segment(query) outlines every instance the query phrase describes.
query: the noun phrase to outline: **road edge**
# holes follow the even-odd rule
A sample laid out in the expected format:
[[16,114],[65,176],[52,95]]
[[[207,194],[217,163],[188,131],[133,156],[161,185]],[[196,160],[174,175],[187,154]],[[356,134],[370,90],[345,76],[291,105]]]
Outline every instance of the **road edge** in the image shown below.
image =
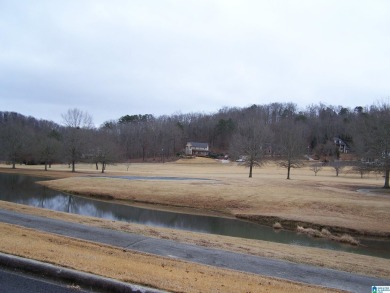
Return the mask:
[[0,252],[0,268],[11,269],[24,272],[32,275],[54,280],[61,281],[67,284],[77,285],[84,289],[95,290],[99,292],[106,292],[125,293],[129,292],[140,293],[162,293],[167,292],[156,289],[128,283],[109,278],[96,275],[62,267],[34,260],[3,253]]

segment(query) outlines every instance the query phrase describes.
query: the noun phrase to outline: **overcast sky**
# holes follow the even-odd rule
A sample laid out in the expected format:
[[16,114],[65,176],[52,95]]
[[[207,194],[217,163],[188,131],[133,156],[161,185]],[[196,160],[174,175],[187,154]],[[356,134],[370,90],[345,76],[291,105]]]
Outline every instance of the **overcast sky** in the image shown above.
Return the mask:
[[311,104],[342,105],[348,107],[371,105],[390,96],[390,1],[368,0],[268,0],[179,0],[175,1],[149,0],[0,0],[0,111],[12,111],[61,123],[61,114],[72,108],[78,108],[91,114],[97,126],[106,120],[117,119],[126,114],[152,114],[156,116],[190,112],[213,113],[224,107],[243,107],[274,102],[293,102],[303,108]]

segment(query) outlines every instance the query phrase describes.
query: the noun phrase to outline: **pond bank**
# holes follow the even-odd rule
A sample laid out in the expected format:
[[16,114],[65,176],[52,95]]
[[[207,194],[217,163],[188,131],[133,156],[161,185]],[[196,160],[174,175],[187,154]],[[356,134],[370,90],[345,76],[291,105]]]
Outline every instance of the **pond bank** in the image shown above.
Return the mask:
[[356,254],[347,253],[338,251],[290,245],[258,240],[244,239],[224,236],[199,233],[148,226],[131,223],[127,223],[89,217],[48,210],[1,201],[0,202],[0,209],[21,213],[87,225],[142,235],[155,238],[168,239],[179,242],[193,244],[199,246],[221,249],[236,252],[277,259],[285,260],[296,263],[302,263],[366,275],[385,278],[390,278],[390,259],[379,258]]
[[350,290],[356,292],[363,292],[373,284],[378,284],[387,283],[388,279],[371,278],[338,271],[330,270],[323,268],[304,265],[293,265],[289,262],[275,260],[257,257],[245,254],[239,254],[217,249],[207,249],[194,245],[183,244],[167,240],[154,238],[142,237],[138,235],[114,231],[107,229],[96,228],[83,225],[70,223],[39,217],[29,216],[0,210],[0,220],[20,226],[31,228],[42,231],[65,235],[74,239],[83,239],[89,241],[102,243],[121,248],[130,252],[137,251],[167,257],[173,259],[179,259],[208,265],[214,267],[220,267],[266,276],[287,279],[292,281],[311,284],[344,290]]
[[[178,209],[179,212],[156,210],[154,205],[150,205],[139,208],[129,204],[118,204],[118,200],[105,201],[58,192],[36,184],[37,177],[12,174],[1,174],[0,179],[1,190],[0,199],[23,204],[65,212],[124,222],[138,223],[152,227],[164,227],[183,230],[236,237],[246,239],[256,239],[268,241],[272,243],[282,243],[299,245],[305,247],[314,247],[337,250],[386,258],[390,258],[390,252],[385,249],[390,243],[386,241],[369,241],[360,238],[362,245],[356,247],[340,244],[335,241],[329,241],[329,237],[333,240],[342,240],[351,239],[351,237],[345,237],[340,238],[327,232],[326,237],[312,238],[313,233],[297,233],[297,231],[280,230],[276,231],[272,227],[256,224],[250,221],[245,221],[223,216],[222,217],[199,215],[192,213],[183,213],[182,209]],[[325,234],[318,231],[314,236]],[[309,232],[313,229],[304,229],[304,232]]]
[[[332,233],[339,234],[345,233],[355,236],[390,238],[390,217],[388,212],[390,204],[383,196],[366,196],[352,190],[363,189],[369,181],[363,181],[364,185],[359,185],[361,180],[347,178],[309,177],[303,176],[299,179],[287,181],[278,179],[273,175],[274,169],[267,168],[267,173],[249,180],[236,173],[246,169],[231,166],[213,165],[160,164],[137,164],[132,172],[107,172],[101,179],[102,174],[88,170],[73,173],[66,171],[49,171],[25,169],[1,169],[0,172],[19,173],[57,178],[62,180],[47,181],[43,184],[51,188],[84,196],[118,201],[122,204],[143,205],[153,208],[168,210],[172,209],[178,212],[183,209],[184,213],[204,214],[239,218],[272,227],[276,222],[280,222],[284,229],[295,231],[298,225],[308,228],[319,229],[325,228]],[[176,178],[186,178],[186,180],[176,180]],[[165,177],[171,180],[160,180]],[[128,180],[130,177],[138,180]],[[370,216],[375,212],[375,217]],[[352,184],[346,184],[352,180]]]
[[286,219],[274,216],[254,215],[238,214],[235,216],[239,219],[247,220],[256,223],[272,227],[276,223],[280,223],[283,229],[293,231],[297,231],[297,227],[300,226],[306,228],[310,228],[319,231],[323,229],[327,230],[333,234],[338,235],[347,234],[352,236],[361,237],[367,237],[381,239],[390,239],[390,233],[385,232],[367,231],[358,230],[344,227],[334,226],[329,226],[317,224],[312,222],[308,222]]
[[[320,231],[324,229],[337,236],[347,234],[353,237],[369,237],[381,239],[390,239],[390,232],[386,231],[380,231],[336,225],[337,221],[333,221],[333,224],[291,219],[290,216],[300,217],[297,215],[286,215],[285,217],[265,215],[258,212],[254,214],[250,212],[246,213],[241,212],[249,207],[244,200],[235,199],[224,203],[224,199],[220,196],[218,199],[208,198],[204,199],[204,202],[197,202],[198,198],[187,199],[175,193],[174,200],[168,200],[164,197],[159,197],[159,187],[163,184],[169,184],[174,192],[177,183],[180,187],[185,183],[189,188],[196,187],[201,183],[195,181],[203,181],[211,187],[222,184],[217,181],[204,178],[166,177],[161,176],[157,177],[125,176],[81,176],[83,177],[69,178],[65,180],[47,181],[39,182],[40,184],[56,190],[73,194],[92,198],[112,201],[127,205],[138,206],[142,206],[151,209],[155,209],[200,215],[204,215],[233,218],[244,220],[271,227],[277,222],[281,224],[284,230],[293,231],[297,231],[298,226],[314,229]],[[143,188],[139,189],[141,193],[130,196],[124,196],[133,186],[130,184],[122,184],[116,180],[128,181],[147,186],[146,189],[153,189],[154,194],[150,194],[146,197],[142,196],[145,191]],[[99,190],[94,190],[89,187],[97,184]],[[104,183],[98,180],[104,180]],[[166,192],[165,189],[160,192]]]

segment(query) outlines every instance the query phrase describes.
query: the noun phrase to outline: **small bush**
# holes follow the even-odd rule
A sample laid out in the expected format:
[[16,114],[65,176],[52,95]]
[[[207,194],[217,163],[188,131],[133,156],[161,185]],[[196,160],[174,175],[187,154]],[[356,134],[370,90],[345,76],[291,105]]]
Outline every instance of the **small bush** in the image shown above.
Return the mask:
[[273,224],[273,228],[278,230],[283,228],[281,224],[278,222],[277,222]]
[[331,232],[325,228],[324,227],[321,231],[321,233],[324,237],[328,237],[332,236]]
[[320,231],[315,229],[309,228],[305,228],[301,226],[297,226],[297,232],[299,233],[306,234],[313,237],[324,238],[335,241],[352,245],[359,245],[359,241],[347,234],[343,234],[342,236],[337,236],[333,235],[330,231],[324,228]]
[[323,237],[323,236],[320,231],[319,231],[315,229],[309,228],[304,229],[307,230],[304,232],[311,236],[320,238]]
[[342,236],[338,238],[339,243],[340,242],[349,244],[354,245],[359,245],[359,241],[354,238],[351,236],[347,234],[343,234]]
[[297,226],[297,231],[300,233],[306,234],[314,237],[323,237],[323,236],[320,231],[310,228],[304,228],[301,226]]

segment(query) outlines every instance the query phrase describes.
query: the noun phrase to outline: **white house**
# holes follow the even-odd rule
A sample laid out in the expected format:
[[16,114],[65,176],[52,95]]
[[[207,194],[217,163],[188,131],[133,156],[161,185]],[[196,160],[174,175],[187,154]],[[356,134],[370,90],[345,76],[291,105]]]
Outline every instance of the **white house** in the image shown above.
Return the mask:
[[337,137],[334,137],[333,140],[335,144],[338,148],[341,153],[347,153],[349,152],[349,148],[347,144],[341,139]]
[[209,153],[209,147],[208,143],[190,142],[189,141],[186,145],[185,150],[185,154],[188,155],[203,156],[207,156]]

